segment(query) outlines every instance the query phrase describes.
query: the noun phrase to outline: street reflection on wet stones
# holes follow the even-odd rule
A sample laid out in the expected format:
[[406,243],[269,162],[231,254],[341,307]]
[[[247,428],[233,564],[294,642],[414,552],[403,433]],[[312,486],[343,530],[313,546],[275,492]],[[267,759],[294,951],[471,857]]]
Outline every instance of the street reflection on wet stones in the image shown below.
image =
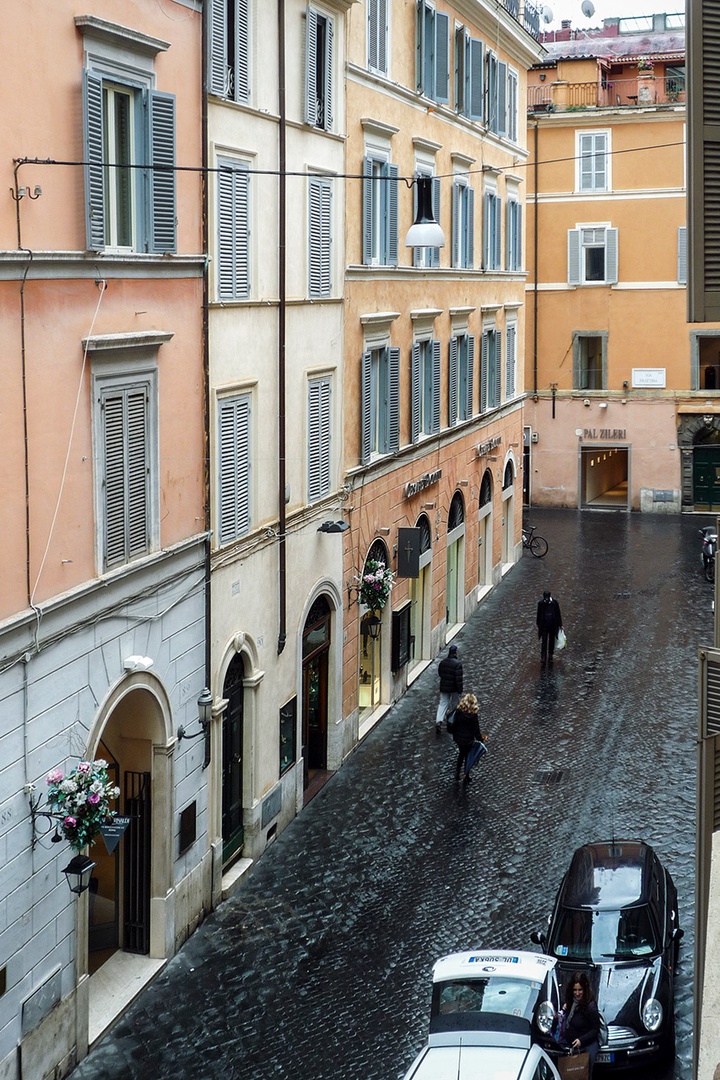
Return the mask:
[[[692,1074],[697,646],[713,642],[712,588],[703,579],[696,531],[706,519],[546,510],[527,515],[551,544],[544,560],[525,555],[455,637],[465,669],[465,689],[478,694],[489,751],[467,789],[454,783],[455,749],[449,736],[434,734],[438,666],[433,663],[260,861],[239,893],[210,916],[155,982],[72,1075],[76,1078],[141,1078],[181,1077],[259,1080],[275,1077],[377,1080],[401,1077],[427,1036],[431,964],[444,953],[469,947],[530,948],[529,933],[546,925],[559,881],[576,846],[597,839],[640,837],[653,845],[676,880],[684,935],[676,981],[677,1059],[661,1076],[689,1080]],[[534,614],[543,589],[551,588],[562,609],[569,647],[542,670]]]

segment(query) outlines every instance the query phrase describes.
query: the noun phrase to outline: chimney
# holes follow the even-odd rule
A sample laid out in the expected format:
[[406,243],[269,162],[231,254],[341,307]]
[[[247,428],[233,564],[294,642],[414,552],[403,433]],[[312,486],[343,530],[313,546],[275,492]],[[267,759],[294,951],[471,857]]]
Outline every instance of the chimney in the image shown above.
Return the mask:
[[565,19],[561,21],[561,29],[565,30],[571,28],[571,20],[569,19]]
[[653,32],[663,32],[667,29],[666,20],[666,14],[654,14],[653,19]]

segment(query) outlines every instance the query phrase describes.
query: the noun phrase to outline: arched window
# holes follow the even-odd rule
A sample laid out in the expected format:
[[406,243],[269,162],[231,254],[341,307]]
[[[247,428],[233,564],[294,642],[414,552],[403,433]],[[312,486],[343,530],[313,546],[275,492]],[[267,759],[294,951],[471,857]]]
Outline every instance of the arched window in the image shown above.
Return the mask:
[[482,508],[492,502],[492,476],[489,469],[484,472],[480,490],[479,503],[479,507]]
[[452,500],[448,517],[448,531],[451,531],[463,523],[465,519],[464,512],[464,505],[463,498],[460,492],[456,492]]
[[420,529],[420,553],[421,555],[430,550],[432,541],[431,534],[431,529],[430,522],[426,514],[422,514],[417,520],[416,527]]
[[508,461],[505,469],[503,481],[503,491],[513,486],[514,478],[514,469],[512,461]]
[[383,540],[378,538],[373,541],[366,557],[366,564],[371,561],[383,562],[386,567],[389,567],[389,555],[387,547]]

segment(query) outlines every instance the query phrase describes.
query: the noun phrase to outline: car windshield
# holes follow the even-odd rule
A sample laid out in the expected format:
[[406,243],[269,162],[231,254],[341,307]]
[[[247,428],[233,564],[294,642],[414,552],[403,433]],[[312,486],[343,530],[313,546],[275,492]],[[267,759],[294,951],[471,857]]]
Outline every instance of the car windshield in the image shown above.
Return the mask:
[[549,952],[560,960],[583,961],[631,960],[649,956],[660,951],[647,906],[639,906],[617,910],[564,909],[560,914],[549,945]]
[[436,987],[437,1011],[441,1017],[461,1013],[501,1014],[531,1021],[535,1005],[542,983],[535,981],[505,978],[498,976],[485,979],[454,980],[443,983]]

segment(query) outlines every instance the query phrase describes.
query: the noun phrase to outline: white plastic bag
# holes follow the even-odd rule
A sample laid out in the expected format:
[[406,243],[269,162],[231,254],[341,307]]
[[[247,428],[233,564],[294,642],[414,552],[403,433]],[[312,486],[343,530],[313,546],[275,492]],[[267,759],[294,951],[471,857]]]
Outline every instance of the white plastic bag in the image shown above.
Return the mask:
[[566,648],[567,640],[566,635],[562,627],[558,632],[555,647],[555,651],[561,651]]

